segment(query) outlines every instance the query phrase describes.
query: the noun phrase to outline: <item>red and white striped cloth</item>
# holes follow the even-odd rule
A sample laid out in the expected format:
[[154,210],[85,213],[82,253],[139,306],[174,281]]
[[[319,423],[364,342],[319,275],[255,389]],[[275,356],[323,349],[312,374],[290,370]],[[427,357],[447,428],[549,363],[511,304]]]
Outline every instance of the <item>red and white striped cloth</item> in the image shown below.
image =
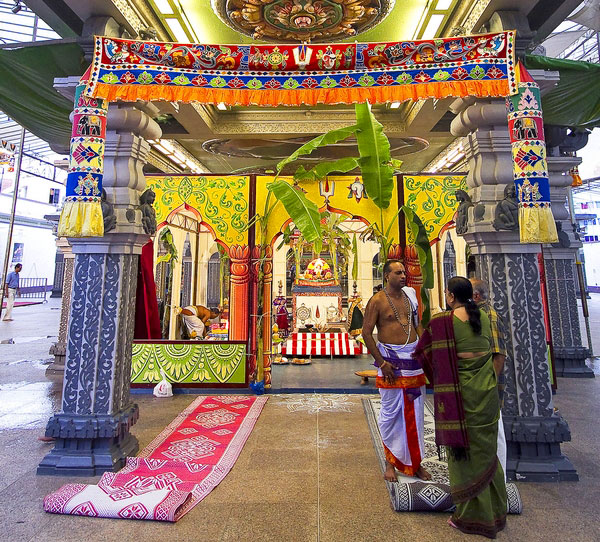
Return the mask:
[[351,338],[348,333],[299,333],[295,332],[290,334],[287,340],[282,346],[281,355],[294,356],[304,355],[319,356],[353,356],[369,353],[364,345]]

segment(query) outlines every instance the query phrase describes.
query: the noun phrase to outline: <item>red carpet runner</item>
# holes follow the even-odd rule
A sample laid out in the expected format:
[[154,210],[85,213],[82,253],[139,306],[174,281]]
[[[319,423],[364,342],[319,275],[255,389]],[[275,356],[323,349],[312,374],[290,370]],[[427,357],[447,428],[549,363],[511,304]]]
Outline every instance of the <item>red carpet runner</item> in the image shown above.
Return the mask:
[[126,466],[117,473],[105,473],[97,485],[67,484],[44,498],[44,511],[51,513],[113,518],[154,520],[175,522],[207,496],[223,479],[234,465],[268,398],[230,395],[211,397],[199,397],[187,408],[135,458],[127,458]]

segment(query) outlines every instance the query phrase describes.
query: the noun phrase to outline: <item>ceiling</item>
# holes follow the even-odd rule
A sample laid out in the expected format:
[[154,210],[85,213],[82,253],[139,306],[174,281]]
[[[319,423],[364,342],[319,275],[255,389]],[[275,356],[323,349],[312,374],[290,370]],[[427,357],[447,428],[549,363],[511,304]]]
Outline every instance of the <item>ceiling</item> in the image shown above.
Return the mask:
[[[343,41],[354,41],[357,37],[361,41],[396,41],[415,38],[416,31],[420,30],[420,23],[429,10],[436,7],[440,0],[397,0],[394,6],[386,18],[374,28],[356,37],[350,37]],[[180,0],[181,7],[187,16],[199,41],[207,43],[257,43],[249,37],[240,34],[224,24],[213,10],[211,6],[211,0]],[[441,0],[443,6],[450,5],[449,9],[439,10],[440,14],[448,15],[457,4],[459,0]],[[467,5],[473,1],[467,0]]]
[[[220,110],[215,107],[196,104],[176,105],[164,103],[156,103],[162,113],[163,138],[175,139],[212,172],[249,171],[271,170],[289,149],[289,155],[305,140],[336,127],[348,126],[354,123],[354,107],[349,106],[283,107],[276,108],[236,107]],[[425,102],[375,106],[374,111],[392,142],[393,157],[404,161],[403,171],[420,171],[454,139],[449,132],[448,106],[451,100],[442,100],[435,103],[431,100]],[[397,0],[387,17],[375,27],[357,36],[338,41],[398,41],[404,39],[417,39],[442,34],[459,8],[459,0]],[[190,40],[216,44],[241,43],[262,43],[235,31],[219,19],[211,5],[211,0],[149,0],[154,11],[168,26],[169,16],[175,16],[184,21]],[[460,3],[461,11],[475,2],[468,0]],[[274,141],[278,141],[277,152],[273,153]]]

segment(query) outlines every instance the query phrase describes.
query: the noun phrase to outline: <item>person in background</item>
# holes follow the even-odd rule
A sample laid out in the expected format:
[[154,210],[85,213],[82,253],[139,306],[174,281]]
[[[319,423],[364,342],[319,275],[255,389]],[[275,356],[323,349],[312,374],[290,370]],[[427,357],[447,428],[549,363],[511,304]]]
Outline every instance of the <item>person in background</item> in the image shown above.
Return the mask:
[[201,339],[205,337],[207,332],[207,322],[216,318],[220,315],[220,309],[209,309],[200,305],[191,305],[183,308],[181,312],[181,316],[191,338]]
[[15,270],[7,275],[5,285],[5,294],[7,301],[6,311],[4,316],[3,321],[13,321],[12,312],[16,296],[19,295],[19,286],[20,282],[19,274],[22,269],[22,264],[15,264]]

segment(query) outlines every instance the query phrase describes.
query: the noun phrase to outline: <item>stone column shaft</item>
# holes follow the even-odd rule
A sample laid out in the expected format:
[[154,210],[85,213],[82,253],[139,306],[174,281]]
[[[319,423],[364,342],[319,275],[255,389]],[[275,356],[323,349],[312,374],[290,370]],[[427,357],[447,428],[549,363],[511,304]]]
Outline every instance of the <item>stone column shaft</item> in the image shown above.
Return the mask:
[[[503,417],[508,451],[507,474],[510,479],[533,481],[577,480],[576,470],[560,451],[560,443],[571,439],[566,420],[554,413],[548,363],[538,264],[539,245],[520,245],[518,230],[507,221],[496,221],[498,208],[506,215],[515,204],[504,194],[505,188],[513,183],[512,159],[504,100],[478,100],[469,99],[455,101],[451,107],[457,115],[450,127],[454,135],[465,136],[469,175],[467,179],[472,206],[464,206],[466,230],[463,236],[476,260],[477,275],[488,284],[492,305],[505,322],[508,334],[506,338],[508,355],[505,366],[506,387]],[[503,207],[498,206],[503,199]]]
[[127,456],[135,455],[138,449],[137,439],[128,431],[138,418],[138,407],[130,399],[131,351],[134,331],[138,261],[142,247],[149,239],[142,226],[139,197],[146,184],[141,170],[150,148],[145,139],[160,138],[160,128],[149,116],[151,106],[118,105],[109,115],[106,144],[104,187],[107,196],[103,206],[105,224],[111,224],[102,238],[70,239],[75,256],[68,328],[62,403],[61,411],[53,416],[47,424],[46,435],[57,439],[54,448],[40,463],[37,473],[63,475],[95,475],[122,468]]
[[548,163],[553,213],[557,221],[557,228],[559,232],[559,243],[544,247],[543,251],[553,350],[556,375],[563,377],[581,377],[594,378],[594,373],[586,364],[586,360],[589,356],[589,349],[582,346],[580,323],[580,313],[577,303],[577,294],[579,290],[578,280],[575,264],[576,254],[583,244],[576,236],[571,223],[568,209],[566,205],[567,193],[572,181],[568,171],[581,162],[580,158],[560,155],[559,147],[550,150],[554,155],[547,158]]

